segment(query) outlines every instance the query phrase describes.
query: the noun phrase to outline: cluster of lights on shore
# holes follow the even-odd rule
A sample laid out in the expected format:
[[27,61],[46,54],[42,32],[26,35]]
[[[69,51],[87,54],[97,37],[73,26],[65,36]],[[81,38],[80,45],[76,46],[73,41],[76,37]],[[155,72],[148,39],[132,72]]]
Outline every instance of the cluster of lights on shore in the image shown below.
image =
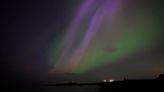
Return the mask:
[[114,82],[116,80],[111,79],[109,80],[103,80],[103,82]]

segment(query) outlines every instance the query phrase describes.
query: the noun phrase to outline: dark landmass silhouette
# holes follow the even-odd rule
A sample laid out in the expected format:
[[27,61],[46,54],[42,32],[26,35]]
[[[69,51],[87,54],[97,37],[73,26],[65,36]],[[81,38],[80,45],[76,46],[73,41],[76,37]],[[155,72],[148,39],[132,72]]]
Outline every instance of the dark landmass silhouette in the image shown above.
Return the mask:
[[121,81],[102,82],[90,83],[80,83],[73,81],[66,83],[48,84],[37,83],[29,81],[28,84],[26,81],[25,84],[22,80],[22,82],[17,81],[9,82],[1,82],[1,86],[2,84],[0,91],[3,92],[91,92],[89,91],[91,90],[87,88],[90,88],[96,90],[96,91],[90,91],[92,92],[118,92],[116,91],[135,92],[151,91],[156,92],[164,92],[164,74],[162,74],[157,77],[158,78],[147,80],[128,80],[125,78]]
[[[107,82],[91,83],[81,83],[71,82],[67,83],[53,84],[47,84],[44,86],[82,86],[97,85],[98,87],[98,91],[96,92],[110,92],[121,91],[136,92],[149,91],[160,92],[164,92],[164,74],[159,75],[157,78],[150,80],[128,80],[124,79],[123,81],[119,81]],[[76,91],[78,92],[78,90]]]

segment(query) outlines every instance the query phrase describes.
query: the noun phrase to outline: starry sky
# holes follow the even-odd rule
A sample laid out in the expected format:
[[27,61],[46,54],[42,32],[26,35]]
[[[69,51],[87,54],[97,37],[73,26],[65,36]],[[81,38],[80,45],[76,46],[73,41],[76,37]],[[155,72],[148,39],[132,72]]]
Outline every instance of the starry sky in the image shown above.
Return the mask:
[[128,79],[143,79],[154,78],[159,74],[164,73],[164,53],[163,20],[163,7],[162,0],[90,0],[21,0],[7,0],[3,2],[2,10],[4,9],[2,18],[1,39],[1,62],[2,60],[1,69],[2,79],[24,79],[39,80],[68,81],[72,80],[91,81],[95,81],[112,78],[115,79],[120,80],[125,77]]

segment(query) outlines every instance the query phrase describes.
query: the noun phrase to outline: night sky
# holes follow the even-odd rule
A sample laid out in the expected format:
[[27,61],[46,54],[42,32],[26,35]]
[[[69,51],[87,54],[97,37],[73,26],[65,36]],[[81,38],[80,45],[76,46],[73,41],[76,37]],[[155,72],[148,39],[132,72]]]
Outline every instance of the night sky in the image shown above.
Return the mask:
[[1,5],[3,10],[1,20],[2,24],[0,37],[1,35],[1,80],[45,80],[53,82],[58,81],[69,81],[73,80],[84,81],[100,81],[104,79],[112,79],[121,80],[125,77],[128,79],[144,79],[153,78],[164,72],[164,48],[163,8],[163,0],[13,0],[5,0]]

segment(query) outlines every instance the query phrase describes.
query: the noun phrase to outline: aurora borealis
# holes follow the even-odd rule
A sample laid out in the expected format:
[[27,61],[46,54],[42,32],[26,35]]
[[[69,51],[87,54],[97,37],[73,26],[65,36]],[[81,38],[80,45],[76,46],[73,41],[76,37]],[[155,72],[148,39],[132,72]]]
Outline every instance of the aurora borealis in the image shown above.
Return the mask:
[[28,78],[34,79],[70,80],[74,79],[85,80],[100,80],[107,78],[121,79],[125,76],[128,78],[151,78],[159,74],[164,73],[164,48],[163,8],[162,0],[35,0],[21,1],[16,2],[11,0],[9,4],[7,1],[3,9],[6,9],[2,18],[3,26],[1,34],[2,57],[2,75],[7,75],[11,77],[19,79]]
[[[141,53],[153,50],[153,49],[158,48],[163,41],[162,38],[162,30],[159,29],[161,25],[158,21],[158,16],[155,14],[151,14],[151,11],[143,9],[137,6],[126,7],[128,0],[84,0],[80,6],[77,10],[74,16],[75,16],[70,23],[64,35],[62,35],[62,39],[58,47],[60,54],[58,59],[54,60],[54,69],[50,73],[60,72],[61,73],[84,73],[93,70],[98,67],[100,67],[106,64],[116,63],[117,61],[131,56],[137,53]],[[132,11],[129,9],[133,9]]]
[[[119,6],[119,5],[121,2],[120,0],[118,1],[104,1],[106,2],[98,1],[100,2],[96,1],[96,2],[93,0],[87,0],[83,2],[85,3],[83,4],[82,4],[74,20],[68,29],[68,33],[66,33],[66,38],[65,36],[63,43],[61,44],[66,45],[63,47],[63,51],[61,52],[61,56],[57,62],[56,66],[58,67],[58,66],[60,67],[64,65],[67,65],[63,68],[67,68],[65,69],[68,70],[75,67],[78,67],[80,64],[82,58],[86,58],[85,57],[84,55],[91,42],[96,34],[103,20],[103,19],[108,12],[106,12],[108,11],[112,14],[109,14],[109,15],[111,19],[113,15],[114,17],[115,12]],[[90,23],[85,22],[88,20],[84,21],[86,16],[87,17],[88,17],[90,12],[91,14],[92,12],[94,13],[88,22]],[[81,28],[79,27],[85,25],[82,23],[86,23],[88,24],[86,28],[85,27]],[[102,3],[102,5],[98,5],[101,3]],[[95,7],[96,9],[96,10],[94,9]],[[93,12],[94,10],[96,12]],[[84,34],[79,34],[82,33]],[[75,40],[78,39],[80,40]],[[105,10],[107,9],[107,11]],[[96,7],[97,6],[99,7]],[[86,10],[87,9],[89,10]],[[81,30],[82,29],[84,30]],[[71,64],[68,64],[69,63]]]

